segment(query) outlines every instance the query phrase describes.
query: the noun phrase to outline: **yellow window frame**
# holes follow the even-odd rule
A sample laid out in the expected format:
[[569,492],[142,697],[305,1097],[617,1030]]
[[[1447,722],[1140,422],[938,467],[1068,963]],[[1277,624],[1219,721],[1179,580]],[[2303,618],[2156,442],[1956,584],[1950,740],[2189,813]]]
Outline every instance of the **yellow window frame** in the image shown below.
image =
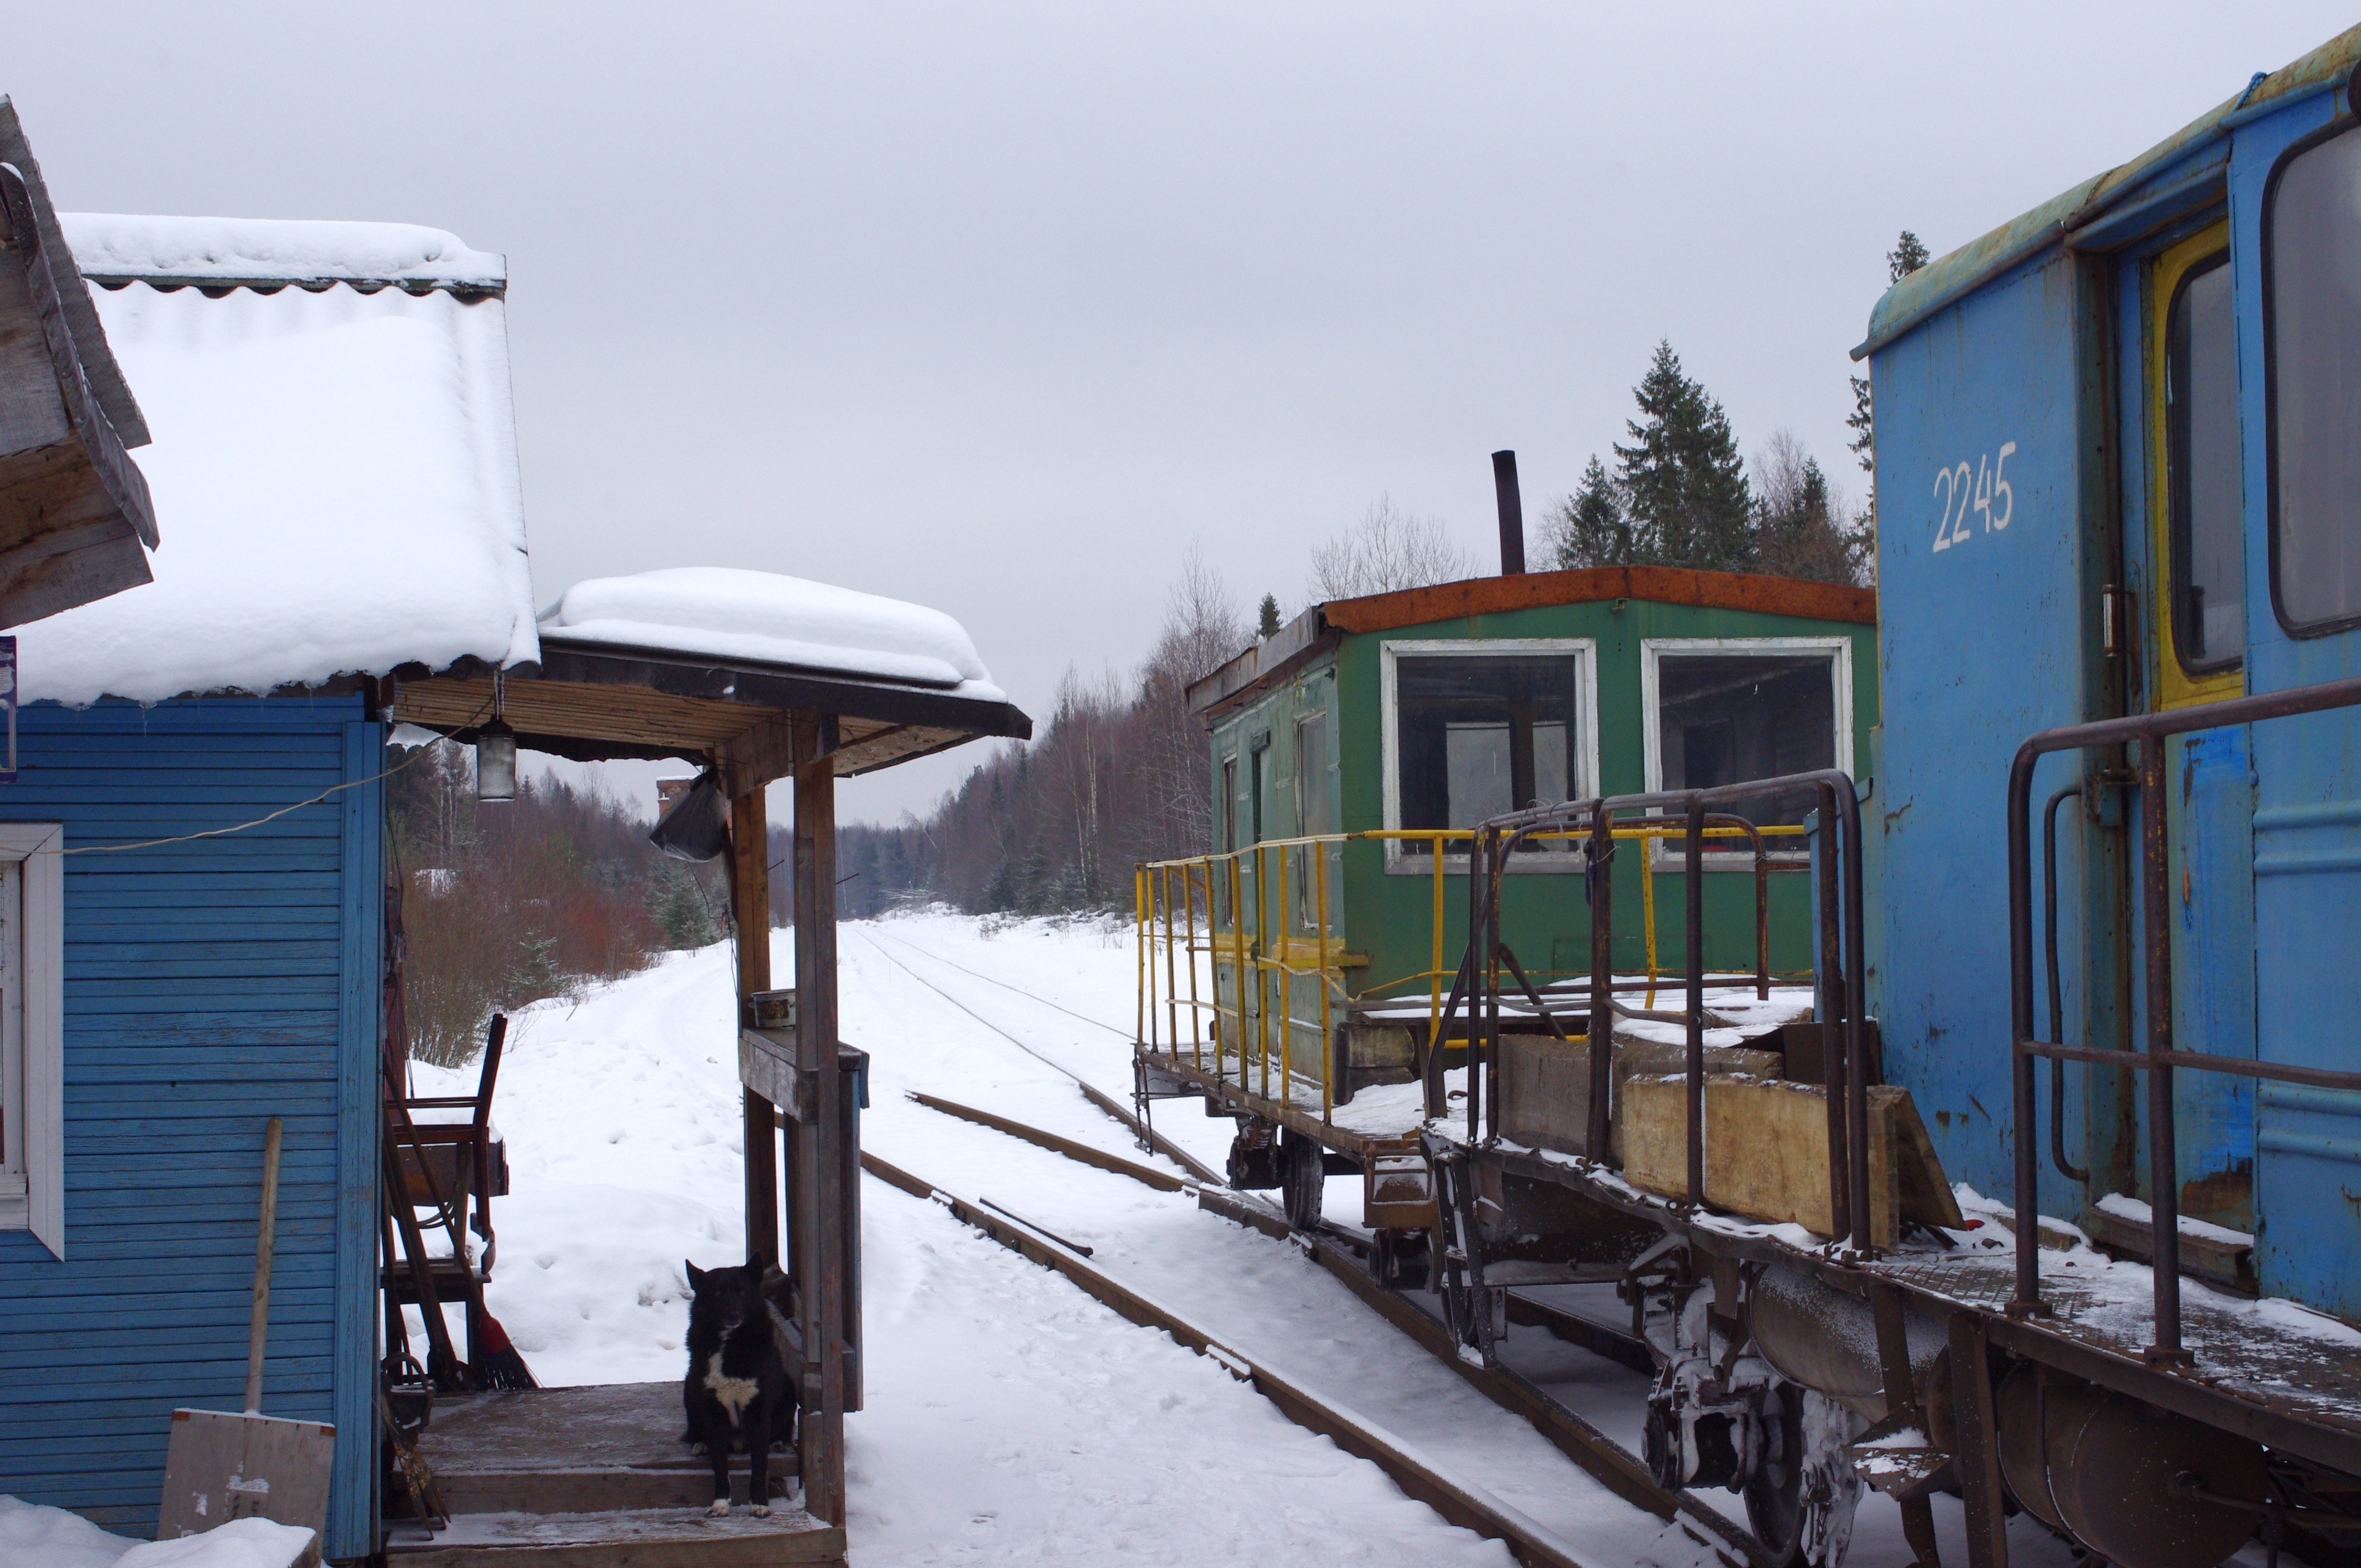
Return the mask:
[[2175,642],[2172,609],[2173,565],[2170,533],[2170,500],[2167,461],[2166,359],[2169,312],[2182,280],[2195,269],[2222,256],[2229,247],[2229,225],[2225,219],[2164,250],[2150,266],[2145,355],[2147,365],[2151,572],[2150,602],[2156,707],[2166,710],[2246,694],[2245,665],[2193,675],[2185,669]]

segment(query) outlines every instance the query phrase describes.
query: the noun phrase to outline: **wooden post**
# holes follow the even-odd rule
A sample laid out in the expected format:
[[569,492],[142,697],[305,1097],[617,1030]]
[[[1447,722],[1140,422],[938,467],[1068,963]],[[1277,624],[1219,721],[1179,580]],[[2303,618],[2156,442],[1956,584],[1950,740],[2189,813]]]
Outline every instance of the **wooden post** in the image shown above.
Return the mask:
[[2008,1556],[2004,1530],[2004,1489],[1998,1456],[1998,1438],[1984,1329],[1972,1312],[1952,1313],[1948,1325],[1956,1435],[1954,1459],[1963,1496],[1970,1568],[2007,1568]]
[[[755,782],[731,800],[730,889],[735,941],[740,1026],[749,1022],[747,1001],[754,992],[771,989],[766,809],[763,784]],[[749,1088],[742,1091],[746,1257],[774,1266],[779,1262],[780,1190],[776,1112],[774,1103]]]
[[800,1455],[807,1511],[832,1525],[845,1524],[844,1431],[845,1388],[843,1355],[847,1291],[844,1214],[847,1161],[837,1146],[841,1142],[843,1082],[839,1064],[836,946],[834,775],[829,720],[815,723],[812,746],[796,748],[800,762],[794,773],[795,951],[797,997],[796,1036],[799,1064],[815,1086],[815,1117],[796,1140],[796,1163],[793,1174],[798,1259],[808,1259],[810,1277],[797,1281],[807,1361]]

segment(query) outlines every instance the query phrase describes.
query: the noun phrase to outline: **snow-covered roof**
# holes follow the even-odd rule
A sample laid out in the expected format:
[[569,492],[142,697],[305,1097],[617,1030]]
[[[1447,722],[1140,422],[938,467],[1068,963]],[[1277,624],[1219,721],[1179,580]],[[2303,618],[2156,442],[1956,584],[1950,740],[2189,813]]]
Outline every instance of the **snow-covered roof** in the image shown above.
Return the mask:
[[867,681],[921,687],[983,702],[1005,703],[1005,694],[993,682],[966,630],[953,618],[932,609],[783,575],[732,568],[685,567],[584,581],[569,588],[540,617],[540,635],[549,641],[826,673]]
[[[206,291],[161,283],[126,283],[95,293],[106,336],[145,411],[155,441],[139,456],[168,536],[150,561],[155,581],[20,629],[20,697],[84,703],[107,695],[150,702],[190,692],[271,689],[420,663],[440,670],[469,656],[503,666],[538,659],[516,456],[502,300],[496,291],[351,288]],[[423,280],[436,270],[486,276],[452,236],[404,225],[238,224],[219,265],[251,269],[277,258],[291,274],[320,266],[379,277],[400,262]],[[199,258],[195,241],[176,251],[166,241],[210,221],[64,217],[85,270],[104,279],[142,244],[146,262],[184,269]]]
[[324,286],[334,282],[495,290],[506,287],[505,258],[470,248],[456,234],[409,224],[82,214],[62,214],[60,222],[84,277],[104,283],[130,280],[204,284],[298,283]]

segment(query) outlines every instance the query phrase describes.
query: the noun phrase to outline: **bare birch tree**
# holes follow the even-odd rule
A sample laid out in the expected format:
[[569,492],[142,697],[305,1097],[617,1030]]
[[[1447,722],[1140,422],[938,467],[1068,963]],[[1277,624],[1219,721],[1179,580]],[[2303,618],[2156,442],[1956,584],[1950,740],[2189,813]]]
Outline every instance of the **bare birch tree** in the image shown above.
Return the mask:
[[1441,519],[1417,517],[1396,507],[1386,495],[1369,507],[1358,528],[1332,538],[1312,550],[1309,598],[1314,602],[1361,597],[1461,579],[1477,575],[1470,557],[1452,543]]

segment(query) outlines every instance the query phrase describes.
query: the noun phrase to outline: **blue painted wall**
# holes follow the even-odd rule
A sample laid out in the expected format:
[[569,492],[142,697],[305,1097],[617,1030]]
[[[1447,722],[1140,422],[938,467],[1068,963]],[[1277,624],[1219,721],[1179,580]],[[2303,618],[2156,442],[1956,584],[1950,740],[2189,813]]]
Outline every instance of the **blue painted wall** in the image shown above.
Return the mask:
[[[2268,1060],[2350,1070],[2358,1065],[2350,1022],[2361,1000],[2361,719],[2350,710],[2257,724],[2251,730],[2256,788],[2254,891],[2258,1055]],[[2361,1096],[2266,1084],[2256,1092],[2257,1268],[2264,1288],[2361,1319]],[[2290,640],[2277,621],[2268,590],[2267,383],[2260,293],[2263,199],[2268,173],[2291,145],[2329,121],[2333,103],[2323,93],[2239,129],[2231,166],[2234,263],[2237,278],[2246,495],[2246,605],[2249,690],[2274,690],[2361,674],[2361,645],[2353,632]]]
[[[2134,652],[2145,683],[2158,576],[2148,550],[2145,260],[2169,232],[2087,271],[2054,247],[1982,287],[1875,355],[1883,708],[1872,842],[1882,884],[1873,999],[1887,1029],[1889,1073],[1912,1090],[1951,1176],[1999,1195],[2009,1190],[2004,785],[2011,753],[2035,729],[2118,710],[2094,620],[2099,588],[2117,576],[2134,592]],[[2349,710],[2213,732],[2174,746],[2168,762],[2189,806],[2230,829],[2177,853],[2174,869],[2216,894],[2201,912],[2174,893],[2185,948],[2175,977],[2187,1047],[2344,1069],[2357,1066],[2349,1025],[2361,999],[2361,716]],[[2183,1073],[2177,1096],[2184,1180],[2254,1159],[2257,1270],[2265,1289],[2361,1320],[2361,1097]],[[2291,639],[2277,621],[2269,585],[2268,375],[2261,283],[2264,197],[2270,173],[2292,145],[2328,122],[2334,104],[2323,92],[2237,126],[2226,162],[2245,446],[2247,689],[2264,692],[2361,674],[2361,631]],[[2136,795],[2104,820],[2067,829],[2060,872],[2067,1039],[2101,1045],[2141,1045],[2137,944],[2128,930],[2140,894],[2127,851],[2139,825]],[[2105,1072],[2070,1094],[2068,1146],[2094,1168],[2093,1192],[2142,1189],[2140,1104],[2120,1104]],[[1971,509],[1965,539],[1935,475],[1947,464],[1979,467],[2010,440],[2015,514],[2003,531]],[[2101,268],[2113,269],[2114,344],[2102,349],[2090,334]],[[2072,1215],[2086,1198],[2043,1158],[2041,1207]],[[2033,798],[2100,762],[2094,758],[2044,760]],[[2149,177],[2159,190],[2222,152],[2213,146]],[[2121,566],[2108,553],[2114,517],[2123,519]],[[2103,1147],[2081,1133],[2086,1108]]]
[[[2010,759],[2026,734],[2084,716],[2084,431],[2078,380],[2078,281],[2072,262],[2054,251],[1978,292],[1875,356],[1882,725],[1874,794],[1863,824],[1881,891],[1872,1003],[1882,1022],[1888,1078],[1909,1088],[1951,1179],[2005,1196],[2011,1179],[2005,795]],[[2052,761],[2039,776],[2037,802],[2069,771]],[[2060,883],[2080,872],[2070,835]]]
[[241,1406],[265,1123],[274,1113],[286,1123],[263,1409],[273,1415],[333,1421],[339,1429],[328,1555],[367,1552],[372,1508],[377,1013],[381,785],[367,782],[260,827],[224,837],[117,851],[105,847],[231,827],[379,771],[383,735],[358,696],[29,707],[21,717],[22,782],[0,787],[0,819],[64,822],[64,1261],[23,1232],[0,1233],[0,1491],[73,1509],[119,1532],[153,1530],[172,1407]]

